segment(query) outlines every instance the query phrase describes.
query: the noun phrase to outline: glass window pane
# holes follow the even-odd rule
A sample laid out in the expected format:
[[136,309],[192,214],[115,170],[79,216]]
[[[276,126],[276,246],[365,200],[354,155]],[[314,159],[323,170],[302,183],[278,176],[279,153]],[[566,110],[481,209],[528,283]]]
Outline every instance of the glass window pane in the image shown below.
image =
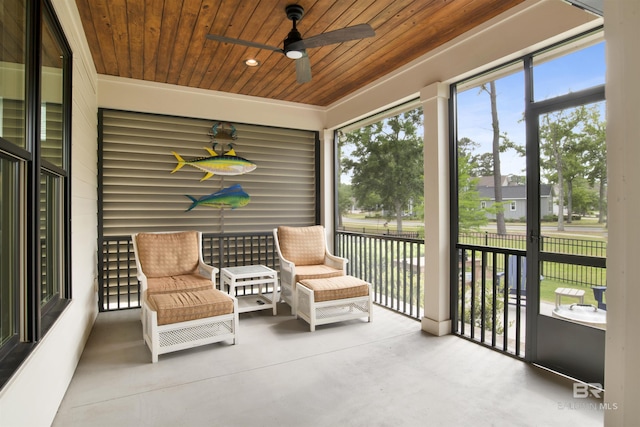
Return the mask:
[[63,169],[63,118],[63,111],[62,107],[63,99],[63,51],[54,33],[48,19],[44,19],[42,31],[42,63],[41,76],[42,80],[41,93],[41,141],[42,159],[49,162]]
[[[526,197],[525,123],[522,119],[524,112],[524,78],[522,70],[506,75],[503,69],[494,75],[484,76],[476,82],[468,82],[457,95],[458,151],[458,214],[460,238],[465,241],[469,239],[475,244],[482,244],[487,236],[503,236],[508,233],[522,234],[520,227],[526,223],[526,204],[522,202]],[[511,245],[516,241],[504,239],[504,245]],[[507,231],[507,224],[511,225]]]
[[[423,204],[424,187],[423,176],[423,117],[422,108],[418,107],[393,116],[379,119],[354,129],[341,130],[338,144],[340,152],[339,164],[340,170],[340,183],[338,191],[339,213],[340,217],[338,227],[344,230],[357,230],[375,234],[422,235],[423,231],[422,225],[417,225],[424,213]],[[370,220],[362,221],[363,217]]]
[[[606,156],[605,129],[605,101],[548,113],[539,117],[540,141],[541,189],[548,189],[554,201],[550,206],[545,205],[541,192],[540,213],[542,221],[540,248],[542,252],[592,257],[605,258],[607,249]],[[606,268],[580,265],[555,261],[545,261],[540,263],[540,313],[598,328],[604,328],[606,323]]]
[[0,137],[22,148],[26,148],[25,130],[25,111],[24,107],[25,85],[25,59],[26,55],[25,28],[26,13],[24,1],[2,1],[0,5],[0,131]]
[[[596,86],[605,84],[605,52],[604,41],[596,44],[559,57],[552,57],[547,54],[542,54],[534,58],[534,66],[533,70],[534,80],[534,97],[536,101],[547,99]],[[564,51],[552,51],[555,56]]]
[[19,224],[19,212],[18,163],[4,158],[0,156],[0,185],[1,189],[0,196],[0,348],[18,334],[18,310],[19,294],[18,290],[19,270],[19,253],[20,243],[18,238]]
[[41,306],[45,305],[60,293],[60,287],[62,279],[62,228],[61,216],[62,212],[61,205],[62,195],[61,182],[61,178],[46,174],[41,174],[41,181],[40,208],[40,235],[42,280],[41,285]]

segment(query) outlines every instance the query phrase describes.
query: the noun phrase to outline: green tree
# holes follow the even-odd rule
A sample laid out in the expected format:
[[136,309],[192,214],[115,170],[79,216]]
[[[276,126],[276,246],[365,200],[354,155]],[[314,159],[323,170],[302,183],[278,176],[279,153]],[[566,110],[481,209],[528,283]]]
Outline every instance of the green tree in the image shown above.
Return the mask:
[[[544,170],[549,181],[558,184],[558,200],[563,201],[563,206],[559,207],[562,213],[558,215],[558,231],[564,230],[564,206],[567,206],[567,222],[571,223],[574,211],[585,209],[585,203],[592,198],[583,181],[586,178],[591,186],[599,185],[599,193],[597,207],[599,214],[599,222],[604,222],[606,207],[606,162],[605,125],[600,119],[600,112],[598,104],[588,107],[583,105],[567,112],[563,110],[542,116],[540,129],[541,149],[541,165]],[[576,183],[580,184],[580,194],[576,194]]]
[[493,176],[494,186],[494,202],[492,208],[496,217],[496,232],[499,234],[507,234],[504,212],[504,208],[501,165],[500,154],[505,152],[510,149],[515,150],[521,156],[525,156],[525,149],[510,139],[506,132],[501,132],[500,128],[497,105],[497,93],[495,81],[491,81],[480,86],[480,93],[485,92],[489,95],[490,101],[491,124],[492,132],[492,152],[476,156],[477,160],[477,171],[484,176]]
[[[503,204],[502,187],[502,181],[500,157],[500,130],[497,107],[497,97],[495,81],[489,81],[489,87],[485,84],[481,86],[480,90],[489,94],[491,110],[491,119],[493,135],[492,140],[492,149],[494,188],[494,205],[501,208]],[[507,234],[505,219],[503,209],[496,210],[496,220],[497,234],[503,235]]]
[[607,174],[606,153],[606,123],[601,119],[599,105],[594,105],[585,109],[586,122],[583,131],[586,136],[584,140],[585,160],[587,167],[586,177],[592,186],[598,186],[598,222],[603,224],[606,220],[606,213],[607,209],[606,200]]
[[338,190],[338,213],[339,211],[338,222],[339,220],[338,226],[342,228],[342,220],[343,216],[351,209],[353,201],[352,193],[351,189],[351,185],[340,182]]
[[[571,192],[572,206],[572,213],[575,213],[585,215],[589,212],[598,208],[598,195],[585,177],[579,177],[574,180],[572,194]],[[568,200],[568,193],[567,198]]]
[[585,172],[583,155],[584,157],[583,145],[584,145],[576,134],[576,138],[570,138],[565,145],[563,155],[563,175],[566,185],[566,198],[565,202],[567,207],[567,223],[572,223],[572,219],[574,211],[574,182],[575,182],[584,176]]
[[458,220],[459,232],[463,233],[479,230],[481,226],[488,224],[488,220],[487,213],[496,213],[495,203],[492,207],[485,209],[481,209],[481,198],[477,187],[479,180],[479,176],[487,176],[477,174],[478,170],[482,168],[479,164],[485,156],[480,156],[471,154],[480,145],[467,137],[463,137],[458,142]]
[[579,151],[578,132],[584,116],[579,108],[572,111],[561,110],[541,116],[541,123],[539,128],[541,151],[541,166],[546,172],[546,176],[550,183],[558,183],[558,198],[560,202],[557,231],[564,231],[565,180],[568,176],[569,181],[575,178],[577,165],[575,159],[576,155]]
[[488,223],[487,211],[480,208],[482,199],[480,197],[477,187],[479,178],[471,175],[474,164],[470,155],[459,151],[458,160],[458,223],[460,233],[476,231]]
[[472,175],[478,177],[489,176],[493,176],[493,153],[488,152],[477,155],[471,157],[470,161],[473,165]]
[[352,150],[348,157],[343,158],[343,169],[352,173],[351,179],[353,194],[359,205],[363,207],[376,203],[378,207],[394,213],[398,231],[402,232],[402,214],[411,201],[418,202],[423,195],[424,188],[423,179],[423,137],[419,132],[422,128],[422,109],[418,108],[361,128],[343,135],[340,143],[344,146],[348,145]]

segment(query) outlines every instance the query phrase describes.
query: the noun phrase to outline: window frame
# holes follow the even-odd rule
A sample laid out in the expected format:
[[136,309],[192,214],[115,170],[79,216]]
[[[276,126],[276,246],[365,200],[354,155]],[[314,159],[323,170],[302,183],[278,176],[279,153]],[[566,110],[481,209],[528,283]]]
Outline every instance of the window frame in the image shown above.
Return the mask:
[[[0,349],[0,362],[4,368],[0,371],[0,389],[4,386],[46,334],[71,301],[71,247],[70,242],[71,196],[71,146],[72,52],[50,0],[25,2],[24,17],[24,98],[22,115],[24,138],[24,148],[0,136],[0,151],[2,156],[18,163],[18,177],[16,185],[20,225],[15,245],[4,249],[17,252],[17,279],[14,285],[17,290],[14,303],[17,311],[16,339],[7,340]],[[41,121],[41,103],[43,84],[42,73],[43,67],[42,42],[43,28],[45,24],[61,53],[61,165],[57,166],[41,159],[42,154],[40,141]],[[58,256],[57,274],[59,278],[55,295],[42,305],[42,253],[40,243],[41,176],[45,173],[56,181],[59,209],[55,215],[56,229],[53,235]]]

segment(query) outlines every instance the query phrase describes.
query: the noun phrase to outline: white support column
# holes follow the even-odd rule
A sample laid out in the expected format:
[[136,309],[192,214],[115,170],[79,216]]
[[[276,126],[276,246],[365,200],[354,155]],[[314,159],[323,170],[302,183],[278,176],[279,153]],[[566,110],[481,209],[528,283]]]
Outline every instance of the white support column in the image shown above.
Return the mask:
[[334,219],[334,202],[335,198],[334,191],[335,183],[333,167],[334,151],[334,131],[325,129],[319,133],[320,143],[320,170],[321,181],[319,190],[321,193],[320,201],[321,222],[325,227],[327,234],[327,243],[331,252],[333,252],[333,239],[329,236],[333,236],[336,226]]
[[638,425],[640,417],[640,334],[638,330],[640,324],[640,289],[637,264],[640,257],[640,169],[638,165],[640,158],[640,122],[638,118],[640,111],[640,58],[638,47],[640,36],[640,2],[632,0],[604,0],[605,35],[607,54],[607,77],[606,82],[607,118],[608,209],[609,241],[607,252],[607,321],[605,363],[605,406],[604,421],[606,426]]
[[450,224],[449,203],[449,164],[448,131],[448,85],[436,82],[422,89],[421,100],[424,116],[424,176],[425,234],[425,265],[424,316],[422,320],[422,329],[431,334],[439,336],[451,333],[449,277],[450,244],[449,235]]

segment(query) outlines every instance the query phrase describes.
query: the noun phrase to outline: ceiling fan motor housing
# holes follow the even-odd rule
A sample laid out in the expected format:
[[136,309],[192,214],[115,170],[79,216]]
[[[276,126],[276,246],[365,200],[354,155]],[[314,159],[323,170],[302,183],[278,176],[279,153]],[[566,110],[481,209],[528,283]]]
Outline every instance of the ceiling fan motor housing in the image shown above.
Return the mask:
[[284,51],[286,56],[292,59],[298,59],[302,57],[304,50],[293,49],[289,49],[289,45],[302,40],[302,36],[296,27],[296,22],[300,21],[304,13],[304,7],[297,5],[288,5],[285,9],[286,14],[288,18],[293,21],[293,27],[284,41]]
[[295,22],[301,20],[303,15],[304,15],[304,9],[302,6],[293,4],[294,5],[290,5],[286,6],[285,11],[288,18],[289,19]]

